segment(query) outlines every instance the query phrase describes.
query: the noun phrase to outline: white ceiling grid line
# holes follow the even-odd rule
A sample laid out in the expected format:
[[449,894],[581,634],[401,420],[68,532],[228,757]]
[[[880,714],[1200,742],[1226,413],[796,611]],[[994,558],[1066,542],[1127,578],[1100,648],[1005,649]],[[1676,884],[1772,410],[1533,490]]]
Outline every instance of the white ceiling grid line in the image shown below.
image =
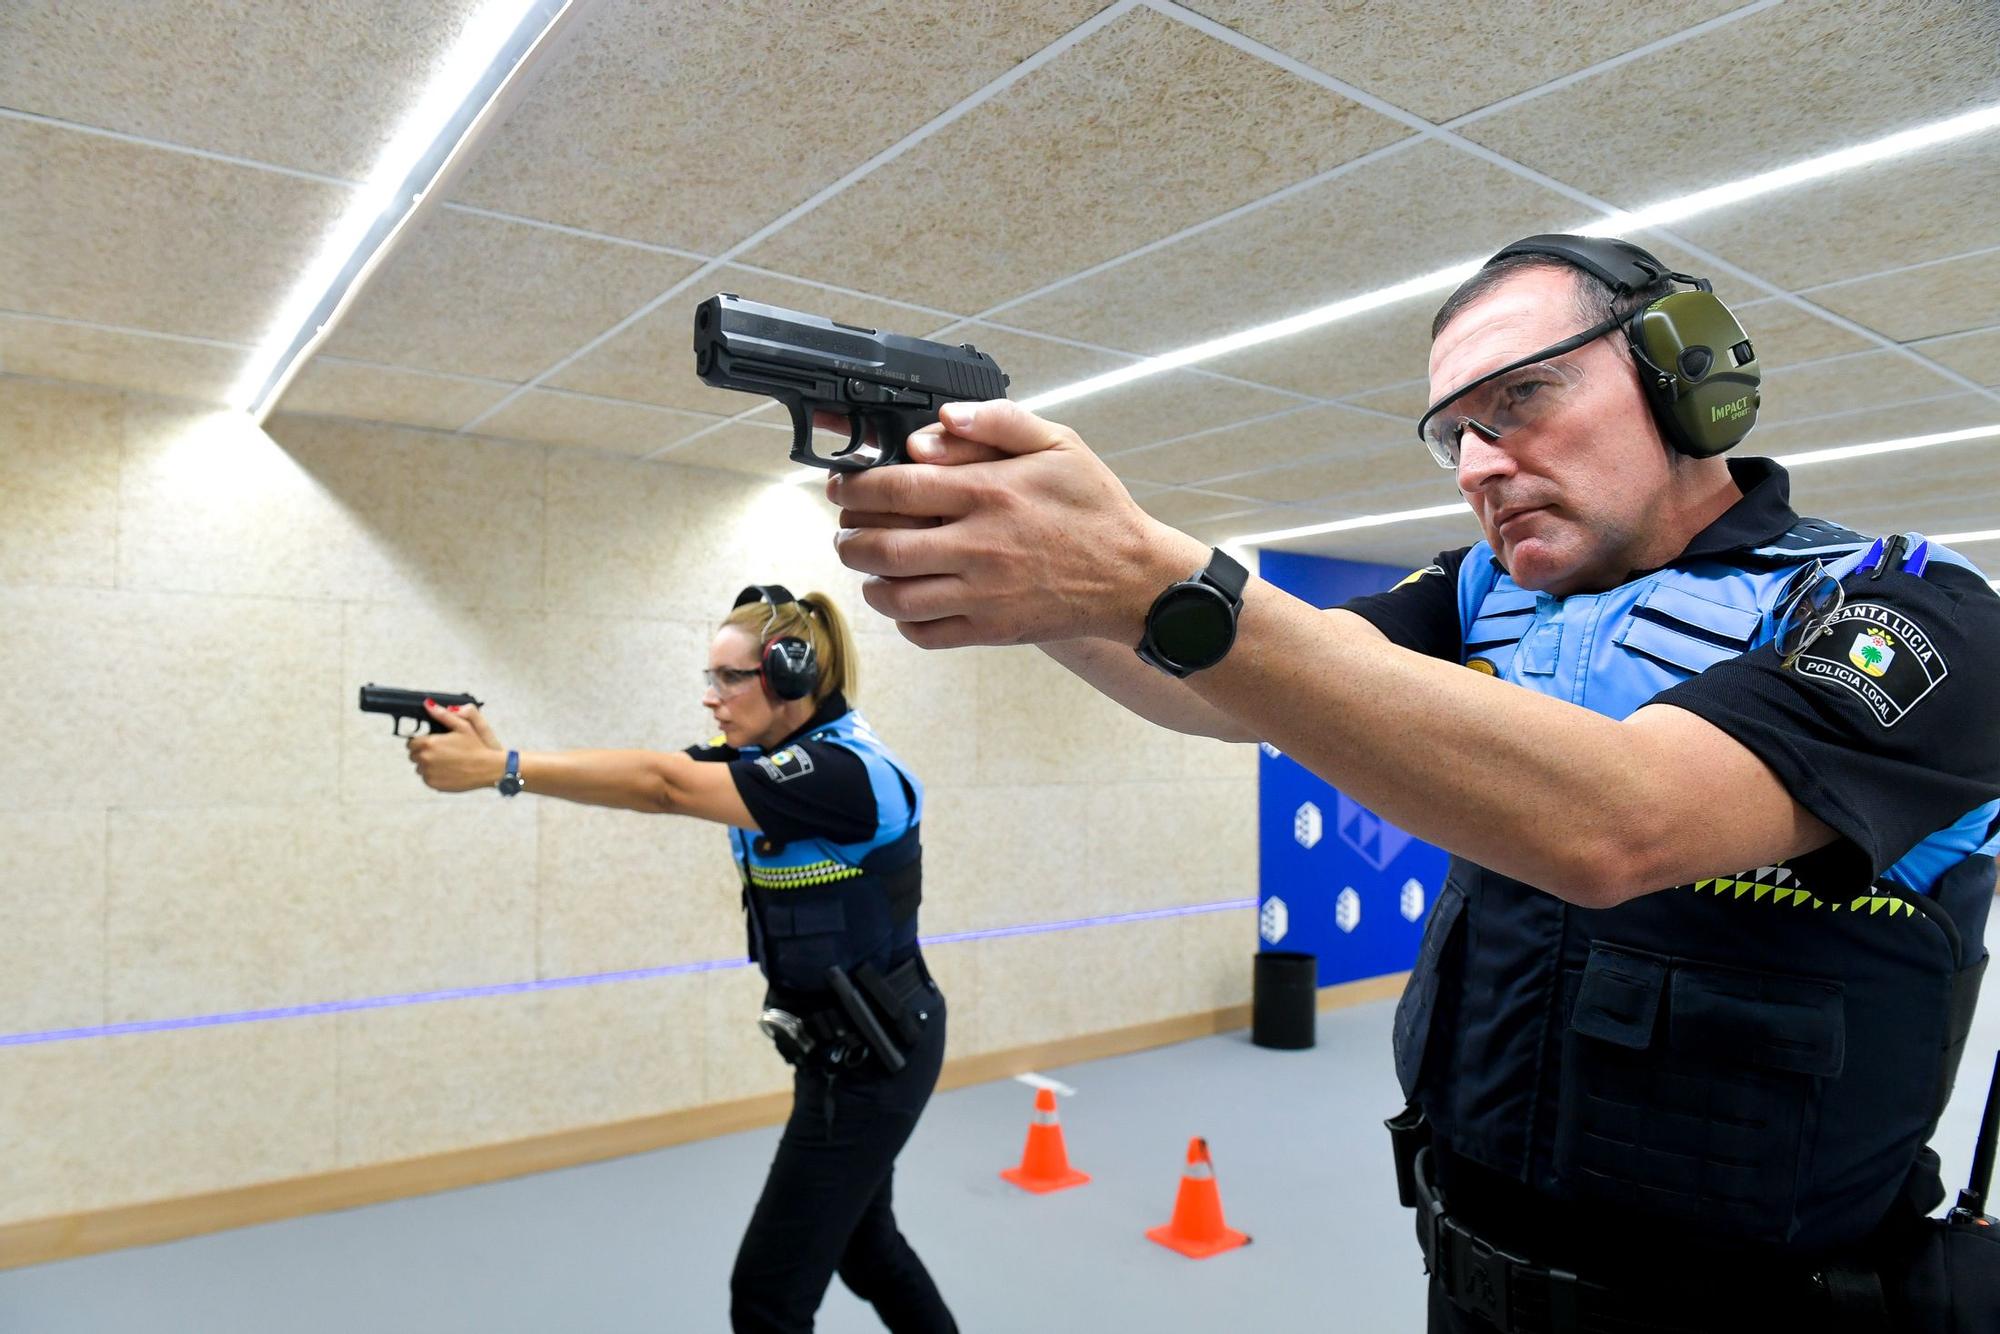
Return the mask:
[[459,429],[467,431],[617,335],[725,263],[746,252],[953,123],[1104,28],[1140,3],[1136,0],[1119,0],[942,112],[797,205],[725,250],[721,255],[547,369]]
[[59,326],[214,348],[221,350],[247,352],[254,350],[253,345],[235,341],[146,329],[45,314],[37,314],[0,308],[0,316],[11,316]]
[[[1243,51],[1363,104],[1459,151],[1560,194],[1609,217],[1637,211],[1619,207],[1455,133],[1336,78],[1168,0],[1142,0],[1148,7],[1202,31]],[[1655,228],[1659,235],[1723,273],[1761,289],[1800,310],[1827,321],[1965,387],[2000,403],[2000,393],[1923,356],[1908,346],[1818,306],[1781,285],[1762,278],[1695,245],[1669,228]]]
[[[713,272],[893,158],[1131,10],[1144,6],[1404,124],[1415,134],[1265,196],[968,316],[939,312],[951,322],[925,336],[946,339],[967,324],[983,324],[1012,334],[1061,342],[1053,336],[1000,324],[991,316],[1261,210],[1362,167],[1396,155],[1427,139],[1463,143],[1431,122],[1228,29],[1169,0],[1120,0],[1069,32],[809,200],[733,246],[651,302],[461,426],[463,432],[473,432],[477,426]],[[647,460],[659,460],[723,428],[759,416],[774,405],[760,404],[643,456]],[[1780,1],[1763,0],[1652,43],[1645,50],[1659,50]],[[1566,75],[1515,95],[1510,104],[1518,104],[1575,82]],[[1289,394],[1295,392],[1190,366],[1182,369],[1233,383]],[[758,270],[817,287],[905,305],[909,303],[765,270]],[[1137,355],[1078,342],[1079,347],[1126,356]],[[531,219],[494,214],[531,225],[542,225]],[[1620,57],[1591,68],[1614,68]]]
[[1804,295],[1879,278],[1898,275],[1938,266],[2000,253],[2000,244],[1963,251],[1955,254],[1895,266],[1869,274],[1838,279],[1795,289],[1798,294]]
[[[1449,143],[1454,138],[1438,125],[1245,36],[1171,0],[1142,0],[1146,7],[1399,122],[1412,130],[1413,135],[1164,237],[997,304],[970,318],[981,321],[1015,306],[1048,295],[1220,226],[1243,218],[1337,178],[1361,166],[1376,163],[1428,141]],[[1504,106],[1516,106],[1569,86],[1583,77],[1622,65],[1640,54],[1650,54],[1777,4],[1783,0],[1759,0],[1754,4],[1704,22],[1578,72],[1550,80],[1451,123],[1467,123]]]
[[1567,88],[1732,24],[1780,4],[1784,0],[1755,0],[1755,2],[1655,40],[1441,123],[1440,128],[1453,131],[1557,91]]
[[1251,215],[1348,174],[1357,169],[1389,159],[1424,142],[1423,136],[1412,135],[1214,216],[1146,244],[990,306],[970,319],[992,324],[992,317],[1012,308],[1046,296],[1229,223]]
[[714,258],[695,251],[654,242],[650,242],[455,201],[445,201],[440,207],[445,211],[558,233],[596,242],[689,260],[706,261]]
[[1302,403],[1258,416],[1177,436],[1144,443],[1100,455],[1106,460],[1126,460],[1173,445],[1279,420],[1327,406],[1348,406],[1328,400]]
[[165,140],[94,126],[36,113],[0,106],[0,118],[69,131],[125,144],[278,175],[313,183],[355,190],[360,188],[360,182],[215,151],[197,148]]

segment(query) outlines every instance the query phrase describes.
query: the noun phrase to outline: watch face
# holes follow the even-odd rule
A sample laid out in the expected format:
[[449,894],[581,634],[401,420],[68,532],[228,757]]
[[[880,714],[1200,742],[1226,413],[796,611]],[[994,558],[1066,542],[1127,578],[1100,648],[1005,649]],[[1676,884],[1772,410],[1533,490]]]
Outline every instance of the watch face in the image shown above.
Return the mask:
[[1233,635],[1233,619],[1230,606],[1222,594],[1202,586],[1181,586],[1154,608],[1148,624],[1152,645],[1157,652],[1174,663],[1189,666],[1202,666],[1217,660],[1227,650]]

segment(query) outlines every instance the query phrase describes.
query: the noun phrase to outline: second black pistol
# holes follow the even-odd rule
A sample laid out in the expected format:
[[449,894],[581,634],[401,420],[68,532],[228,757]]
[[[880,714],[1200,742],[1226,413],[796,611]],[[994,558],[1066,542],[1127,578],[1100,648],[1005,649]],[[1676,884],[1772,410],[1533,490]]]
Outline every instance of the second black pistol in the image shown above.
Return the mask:
[[[444,708],[468,705],[483,707],[483,702],[466,693],[430,692],[385,686],[369,683],[360,688],[360,711],[367,713],[385,714],[391,717],[394,734],[400,737],[420,735],[419,726],[432,733],[443,730],[424,708],[427,699]],[[412,721],[412,731],[406,735],[400,730],[404,720]]]

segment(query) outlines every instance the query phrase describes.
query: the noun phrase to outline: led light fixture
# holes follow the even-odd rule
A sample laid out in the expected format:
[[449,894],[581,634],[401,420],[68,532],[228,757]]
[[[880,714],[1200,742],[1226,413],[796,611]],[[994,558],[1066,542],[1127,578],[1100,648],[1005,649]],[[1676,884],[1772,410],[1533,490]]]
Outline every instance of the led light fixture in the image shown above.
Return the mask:
[[246,410],[261,424],[292,379],[333,329],[426,200],[468,156],[465,151],[497,117],[506,95],[525,86],[524,75],[536,55],[549,49],[550,39],[585,0],[492,0],[472,17],[432,77],[418,105],[409,114],[327,238],[318,256],[308,265],[230,394],[230,406]]
[[[1766,172],[1590,222],[1579,229],[1585,235],[1624,235],[1681,221],[1692,216],[2000,127],[2000,105],[1981,109]],[[1023,405],[1036,412],[1171,370],[1334,323],[1403,300],[1450,290],[1477,271],[1484,261],[1482,257],[1250,329],[1154,357],[1028,398]]]
[[[1816,464],[1962,442],[2000,437],[2000,424],[1774,456],[1774,461],[1789,469]],[[1344,519],[1240,536],[1221,543],[1226,547],[1251,547],[1290,539],[1471,513],[1468,507],[1462,502]],[[1985,531],[1935,536],[1934,540],[1948,546],[1956,541],[1980,541],[2000,538],[2000,530]]]

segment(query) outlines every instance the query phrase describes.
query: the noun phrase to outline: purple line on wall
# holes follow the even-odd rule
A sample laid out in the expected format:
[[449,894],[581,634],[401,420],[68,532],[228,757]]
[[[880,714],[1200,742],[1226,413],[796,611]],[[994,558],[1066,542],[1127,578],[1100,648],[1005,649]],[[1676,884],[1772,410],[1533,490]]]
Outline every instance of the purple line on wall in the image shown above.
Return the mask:
[[[31,1045],[152,1032],[211,1027],[440,1002],[610,984],[746,967],[750,960],[738,957],[584,975],[369,997],[272,1008],[0,1035],[0,1047]],[[921,938],[924,945],[1032,934],[1242,909],[1255,909],[1256,899],[1242,899],[1187,906],[941,934]]]

